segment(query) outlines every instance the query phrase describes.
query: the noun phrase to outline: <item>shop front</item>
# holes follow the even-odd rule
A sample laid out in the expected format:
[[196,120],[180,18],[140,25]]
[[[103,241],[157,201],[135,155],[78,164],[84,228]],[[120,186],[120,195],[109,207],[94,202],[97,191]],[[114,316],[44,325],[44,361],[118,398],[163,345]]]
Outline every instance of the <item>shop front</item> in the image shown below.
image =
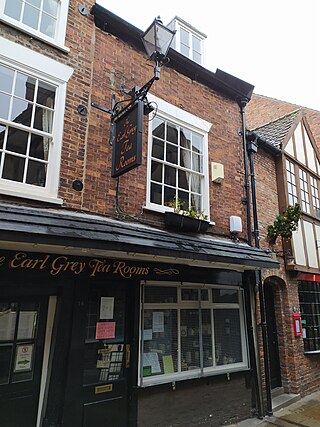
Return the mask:
[[262,252],[244,245],[216,239],[176,235],[145,227],[97,218],[95,222],[83,215],[43,213],[30,209],[25,217],[14,208],[7,217],[1,245],[0,262],[1,281],[0,288],[0,414],[2,426],[113,426],[171,426],[173,415],[177,426],[190,426],[210,418],[213,425],[250,415],[255,379],[252,310],[255,268],[275,267],[274,261]]

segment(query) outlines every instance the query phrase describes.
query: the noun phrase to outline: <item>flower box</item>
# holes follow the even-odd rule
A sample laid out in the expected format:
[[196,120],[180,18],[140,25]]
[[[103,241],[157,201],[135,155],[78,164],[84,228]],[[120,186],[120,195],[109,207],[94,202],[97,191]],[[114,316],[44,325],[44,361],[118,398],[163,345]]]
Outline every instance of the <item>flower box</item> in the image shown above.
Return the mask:
[[206,232],[209,226],[209,221],[204,220],[188,216],[173,212],[165,212],[165,224],[166,228],[175,229],[173,230],[180,231],[193,232],[198,233],[202,233]]

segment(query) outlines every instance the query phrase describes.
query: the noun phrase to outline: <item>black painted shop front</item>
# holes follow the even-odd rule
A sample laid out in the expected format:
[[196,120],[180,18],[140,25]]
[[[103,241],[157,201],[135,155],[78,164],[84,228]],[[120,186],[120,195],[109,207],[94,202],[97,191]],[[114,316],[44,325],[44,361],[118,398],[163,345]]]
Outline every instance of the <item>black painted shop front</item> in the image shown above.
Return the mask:
[[[107,258],[88,258],[47,253],[11,252],[0,253],[1,290],[0,305],[0,348],[2,361],[0,371],[0,414],[2,427],[69,426],[107,426],[118,427],[131,426],[150,427],[175,425],[184,427],[198,425],[201,421],[205,425],[216,426],[249,416],[252,408],[252,376],[250,367],[247,331],[248,294],[246,288],[250,288],[250,274],[218,269],[194,268],[186,266]],[[234,333],[242,333],[241,345],[233,347],[223,343],[223,334]],[[240,331],[236,325],[240,304],[243,314],[242,319],[244,330]],[[238,293],[241,297],[239,304],[234,299]]]

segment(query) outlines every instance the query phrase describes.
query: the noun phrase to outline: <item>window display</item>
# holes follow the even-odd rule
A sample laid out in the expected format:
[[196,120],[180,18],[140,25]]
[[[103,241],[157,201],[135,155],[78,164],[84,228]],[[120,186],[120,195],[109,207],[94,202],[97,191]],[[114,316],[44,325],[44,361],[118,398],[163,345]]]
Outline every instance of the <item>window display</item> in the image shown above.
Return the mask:
[[223,371],[239,370],[248,368],[244,314],[242,299],[242,290],[237,287],[208,286],[204,287],[188,287],[144,285],[143,320],[141,333],[142,347],[142,353],[140,357],[140,383],[146,385],[214,374]]

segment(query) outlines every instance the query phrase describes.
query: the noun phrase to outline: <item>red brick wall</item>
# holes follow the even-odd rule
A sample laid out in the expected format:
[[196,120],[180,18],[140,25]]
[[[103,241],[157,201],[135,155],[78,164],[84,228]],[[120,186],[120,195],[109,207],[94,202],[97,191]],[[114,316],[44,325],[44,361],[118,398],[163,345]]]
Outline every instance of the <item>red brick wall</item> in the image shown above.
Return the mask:
[[[136,85],[141,86],[153,76],[152,66],[143,52],[115,37],[96,28],[91,15],[83,16],[78,11],[78,2],[70,0],[66,45],[71,49],[68,54],[47,45],[5,25],[0,23],[0,34],[72,67],[74,72],[68,84],[62,152],[59,195],[64,201],[62,207],[116,217],[115,208],[116,180],[110,177],[111,169],[111,148],[109,144],[109,133],[110,115],[91,107],[92,100],[107,108],[111,108],[111,95],[115,92],[117,102],[123,96],[119,91],[122,83],[129,89]],[[234,215],[242,216],[245,231],[245,207],[241,202],[244,192],[244,178],[242,157],[242,140],[237,131],[241,126],[241,118],[238,105],[232,101],[168,67],[162,67],[160,80],[153,85],[151,92],[164,100],[212,123],[212,127],[209,134],[209,166],[212,161],[224,163],[225,169],[225,178],[222,184],[209,183],[211,219],[217,223],[213,231],[229,233],[229,216]],[[145,222],[162,225],[162,216],[142,209],[146,204],[147,136],[147,119],[145,119],[143,139],[143,165],[120,178],[119,204],[123,211]],[[76,178],[84,182],[84,188],[82,192],[73,191],[72,183]],[[82,116],[76,112],[79,104],[85,105],[88,109],[88,116]],[[92,1],[81,2],[90,10]],[[17,202],[37,204],[36,202],[17,200]],[[130,216],[121,216],[128,220]]]

